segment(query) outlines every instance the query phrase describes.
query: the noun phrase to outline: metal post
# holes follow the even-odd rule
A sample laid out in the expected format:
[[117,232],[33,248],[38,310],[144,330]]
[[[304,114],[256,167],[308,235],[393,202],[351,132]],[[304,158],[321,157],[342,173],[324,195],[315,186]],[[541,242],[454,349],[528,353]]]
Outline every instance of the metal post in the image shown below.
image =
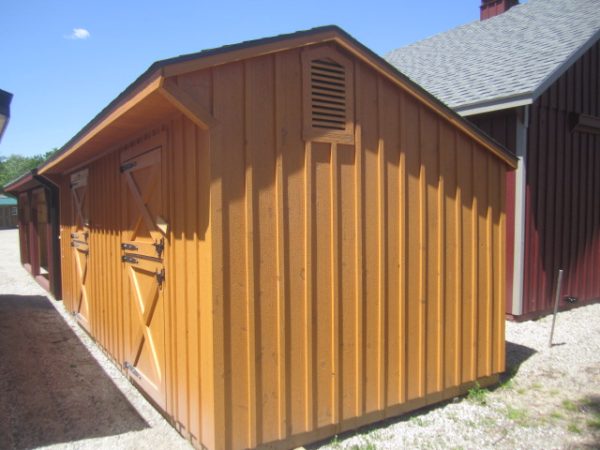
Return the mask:
[[559,300],[561,291],[563,274],[563,269],[560,269],[558,275],[556,290],[554,312],[551,331],[549,343],[549,347],[552,347],[553,336],[558,308]]

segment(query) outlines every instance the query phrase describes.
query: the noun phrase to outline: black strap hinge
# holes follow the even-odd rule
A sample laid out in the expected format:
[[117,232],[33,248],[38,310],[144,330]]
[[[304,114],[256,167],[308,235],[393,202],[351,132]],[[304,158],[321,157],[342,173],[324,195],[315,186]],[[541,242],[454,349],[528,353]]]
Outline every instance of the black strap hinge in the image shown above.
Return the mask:
[[125,255],[121,257],[122,261],[128,263],[135,264],[139,263],[137,259],[133,257],[128,255]]
[[159,240],[154,242],[153,245],[157,254],[157,257],[160,259],[162,256],[163,251],[164,253],[164,238],[162,238]]
[[163,287],[162,286],[165,280],[165,272],[164,268],[159,271],[155,272],[155,276],[159,287]]
[[135,167],[138,164],[134,161],[132,162],[126,163],[120,166],[120,172],[122,173],[127,171]]
[[126,370],[134,375],[138,378],[141,379],[142,377],[138,370],[131,364],[127,361],[125,361],[123,365]]

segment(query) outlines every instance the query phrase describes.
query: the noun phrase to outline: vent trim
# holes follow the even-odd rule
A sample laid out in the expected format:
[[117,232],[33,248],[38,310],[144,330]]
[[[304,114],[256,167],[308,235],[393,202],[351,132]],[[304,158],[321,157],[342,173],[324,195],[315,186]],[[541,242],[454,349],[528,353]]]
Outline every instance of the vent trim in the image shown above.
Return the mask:
[[351,61],[333,48],[328,46],[305,50],[302,55],[303,62],[304,108],[304,140],[350,143],[354,143],[353,66]]

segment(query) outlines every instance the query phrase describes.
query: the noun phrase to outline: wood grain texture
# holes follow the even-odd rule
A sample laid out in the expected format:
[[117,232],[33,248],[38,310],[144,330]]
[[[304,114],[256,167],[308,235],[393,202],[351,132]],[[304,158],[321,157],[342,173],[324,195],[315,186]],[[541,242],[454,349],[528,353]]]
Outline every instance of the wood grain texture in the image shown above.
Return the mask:
[[[504,263],[504,162],[371,67],[340,48],[333,49],[352,61],[354,110],[353,143],[303,140],[302,62],[301,49],[291,49],[178,76],[173,92],[215,119],[207,130],[183,112],[116,147],[116,151],[90,164],[93,223],[90,248],[96,252],[91,278],[93,333],[119,364],[123,362],[129,313],[124,304],[129,281],[120,267],[120,218],[111,217],[111,201],[99,190],[100,179],[119,180],[120,155],[131,155],[131,148],[148,146],[157,133],[164,134],[162,195],[165,203],[166,240],[164,297],[166,412],[178,429],[198,447],[233,449],[270,445],[282,447],[309,442],[461,392],[476,379],[486,380],[503,369],[503,330],[499,311],[504,311],[504,271],[496,269]],[[63,266],[65,304],[72,308],[76,294],[75,266],[67,261]],[[63,205],[63,236],[71,225],[70,206]],[[109,190],[117,199],[128,185],[116,181]]]

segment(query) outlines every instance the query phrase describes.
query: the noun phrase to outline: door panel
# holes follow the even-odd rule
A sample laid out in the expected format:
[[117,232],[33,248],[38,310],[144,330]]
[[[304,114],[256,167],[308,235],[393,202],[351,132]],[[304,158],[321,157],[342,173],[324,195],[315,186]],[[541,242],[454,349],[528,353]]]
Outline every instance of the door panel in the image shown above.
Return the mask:
[[73,305],[73,313],[80,324],[90,333],[90,308],[88,292],[88,276],[89,242],[90,231],[89,224],[89,204],[87,192],[88,188],[88,170],[86,169],[72,174],[70,178],[71,193],[72,199],[72,226],[70,236],[70,242],[72,249],[72,256],[74,260],[76,286],[75,295],[75,301]]
[[166,408],[165,361],[165,313],[163,288],[165,280],[164,262],[163,258],[165,246],[165,222],[162,217],[163,213],[161,167],[161,146],[122,162],[121,167],[123,183],[123,229],[121,237],[121,257],[123,269],[127,274],[124,278],[126,305],[126,358],[124,365],[133,380],[162,408]]

